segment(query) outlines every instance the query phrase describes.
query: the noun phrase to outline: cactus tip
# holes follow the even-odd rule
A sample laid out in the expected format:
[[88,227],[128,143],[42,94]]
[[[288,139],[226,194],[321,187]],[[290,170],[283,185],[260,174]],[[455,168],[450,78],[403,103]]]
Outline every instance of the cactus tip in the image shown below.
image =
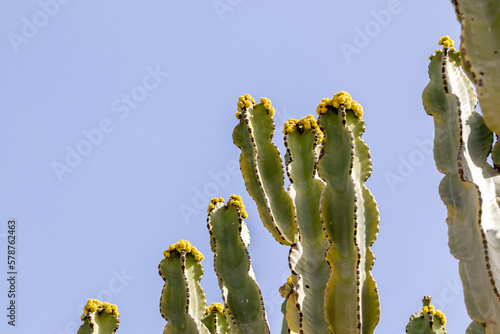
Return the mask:
[[291,119],[284,123],[284,128],[283,132],[285,135],[293,132],[297,127],[299,131],[303,130],[309,130],[313,129],[316,133],[318,135],[317,139],[320,144],[323,140],[323,133],[320,128],[316,119],[311,115],[307,115],[309,116],[303,118],[299,120]]
[[438,318],[443,326],[445,326],[447,321],[446,317],[442,311],[440,310],[436,310],[434,306],[430,304],[431,300],[431,296],[425,296],[423,300],[423,306],[421,312],[422,315],[427,314],[434,317]]
[[[438,43],[439,45],[443,45],[443,49],[446,51],[450,51],[448,52],[453,53],[458,52],[454,49],[456,48],[453,48],[454,42],[449,36],[444,36],[440,38]],[[428,58],[431,60],[436,56],[442,53],[444,51],[440,49],[435,50],[435,54],[433,54]]]
[[273,117],[275,113],[275,109],[276,108],[272,107],[271,101],[268,98],[262,97],[260,100],[261,103],[263,103],[266,110],[269,116]]
[[84,307],[84,310],[82,315],[81,318],[82,321],[85,320],[90,313],[103,312],[103,311],[116,317],[120,316],[119,315],[118,309],[116,305],[108,303],[109,302],[102,303],[101,301],[92,299],[88,299],[87,303]]
[[220,303],[212,303],[211,305],[206,308],[206,313],[215,313],[217,312],[224,313],[224,308],[222,304]]
[[222,197],[218,197],[216,198],[212,198],[209,204],[207,211],[209,213],[215,209],[215,205],[220,202],[224,203],[224,199]]
[[440,38],[438,44],[443,46],[444,49],[448,49],[454,45],[454,41],[448,36],[444,36]]
[[241,118],[241,112],[245,109],[252,107],[255,103],[255,101],[253,97],[249,94],[245,94],[245,95],[239,97],[237,104],[238,108],[238,110],[236,114],[236,118],[239,119]]
[[345,91],[340,91],[334,95],[332,99],[323,98],[320,104],[317,108],[318,116],[327,112],[327,106],[331,106],[338,109],[342,105],[347,109],[352,110],[357,117],[361,119],[363,115],[363,109],[361,105],[352,99],[351,95]]
[[245,211],[245,207],[242,201],[242,197],[234,194],[232,195],[230,195],[230,199],[228,203],[228,205],[233,205],[239,209],[242,217],[244,218],[242,219],[246,219],[248,216],[247,212]]
[[194,257],[195,261],[200,262],[202,261],[204,257],[201,252],[196,249],[196,247],[192,246],[190,242],[186,240],[185,240],[180,239],[176,244],[171,244],[169,248],[163,252],[163,254],[165,258],[169,258],[170,257],[172,252],[176,252],[180,254],[184,250],[186,254],[190,254]]

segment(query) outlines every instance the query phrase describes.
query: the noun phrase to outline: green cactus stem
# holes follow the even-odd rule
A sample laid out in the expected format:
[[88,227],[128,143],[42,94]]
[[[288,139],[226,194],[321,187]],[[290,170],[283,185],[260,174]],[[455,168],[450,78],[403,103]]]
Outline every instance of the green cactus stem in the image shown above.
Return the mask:
[[485,328],[484,325],[477,322],[473,321],[468,327],[465,334],[486,334]]
[[488,164],[486,159],[492,149],[493,134],[486,125],[482,116],[474,111],[477,101],[474,87],[461,68],[461,56],[455,50],[444,45],[444,51],[438,50],[431,60],[429,67],[430,81],[423,93],[423,102],[427,113],[433,116],[435,125],[434,156],[438,170],[445,174],[439,186],[440,195],[448,210],[448,230],[450,251],[459,261],[459,270],[464,288],[464,296],[468,313],[473,320],[486,326],[486,333],[500,333],[500,295],[498,289],[500,282],[500,212],[498,204],[500,189],[500,176],[497,170]]
[[165,282],[160,301],[160,313],[168,322],[163,333],[173,334],[182,333],[188,334],[195,333],[207,334],[210,332],[201,321],[206,312],[206,298],[200,283],[203,272],[201,262],[203,255],[187,241],[181,240],[175,244],[172,244],[168,249],[164,251],[164,258],[160,263],[158,268],[159,274]]
[[330,275],[330,268],[325,258],[329,244],[323,232],[319,209],[321,195],[325,185],[323,181],[318,178],[316,169],[318,157],[316,147],[322,143],[323,134],[313,116],[310,115],[300,120],[289,120],[284,127],[284,139],[287,152],[285,159],[289,178],[291,183],[288,191],[293,201],[295,207],[297,223],[300,231],[300,241],[291,248],[289,258],[289,264],[296,283],[294,287],[294,301],[293,306],[297,307],[299,327],[289,326],[298,333],[301,329],[306,333],[326,334],[330,332],[325,317],[324,303],[320,302],[324,299],[326,284]]
[[268,99],[263,98],[260,104],[254,106],[254,100],[249,94],[239,97],[237,117],[240,121],[233,131],[233,141],[241,150],[240,162],[241,172],[246,184],[247,191],[256,203],[260,217],[264,225],[272,234],[278,242],[287,245],[291,245],[297,242],[298,238],[293,202],[284,188],[284,172],[282,162],[278,148],[271,141],[275,127],[273,122],[274,109]]
[[431,296],[425,296],[423,300],[423,306],[421,311],[412,315],[406,328],[406,332],[409,334],[448,334],[445,327],[446,323],[446,318],[444,314],[440,310],[436,310],[434,306],[430,304],[431,300]]
[[374,260],[374,256],[370,248],[376,238],[379,224],[379,212],[373,196],[364,184],[371,173],[370,153],[366,144],[361,138],[364,128],[364,123],[361,119],[363,111],[361,106],[345,92],[339,92],[331,99],[323,99],[317,110],[319,115],[319,124],[326,135],[318,163],[318,174],[326,183],[321,199],[320,210],[323,227],[331,244],[326,256],[331,268],[331,275],[326,287],[325,302],[326,319],[333,333],[351,334],[360,333],[372,333],[379,320],[380,314],[380,306],[377,288],[371,272]]
[[500,28],[499,20],[500,18],[500,3],[495,0],[453,0],[458,19],[462,25],[460,50],[462,55],[462,65],[469,77],[476,84],[481,109],[485,118],[486,125],[496,134],[500,134],[500,114],[498,110],[500,103]]
[[250,242],[250,237],[248,229],[244,220],[247,216],[241,198],[232,194],[226,206],[221,198],[213,198],[209,206],[207,224],[211,237],[211,247],[214,254],[214,268],[218,277],[226,310],[226,315],[235,333],[270,333],[260,289],[256,282],[254,273],[250,263],[250,259],[247,248]]
[[106,302],[104,303],[98,300],[90,299],[86,303],[81,319],[83,323],[76,334],[108,334],[115,333],[119,326],[119,321],[118,317],[119,315],[117,306]]

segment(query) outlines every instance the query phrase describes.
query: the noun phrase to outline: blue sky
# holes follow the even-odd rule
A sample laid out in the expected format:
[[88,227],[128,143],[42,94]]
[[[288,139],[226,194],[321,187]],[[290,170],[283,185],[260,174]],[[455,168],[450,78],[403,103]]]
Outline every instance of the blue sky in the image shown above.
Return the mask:
[[[121,326],[117,333],[161,333],[165,325],[157,307],[163,283],[156,270],[164,249],[179,239],[188,239],[205,254],[203,284],[209,302],[222,300],[213,270],[205,210],[211,197],[241,194],[249,214],[247,221],[252,239],[249,250],[274,334],[281,326],[279,287],[288,275],[287,247],[278,245],[260,223],[254,203],[246,193],[242,179],[234,165],[240,153],[231,140],[238,96],[247,93],[258,99],[264,95],[274,103],[278,131],[285,120],[313,114],[321,99],[345,89],[364,107],[366,126],[364,137],[372,152],[373,173],[367,184],[377,200],[381,214],[380,234],[373,247],[376,259],[373,271],[380,293],[382,315],[375,333],[402,334],[410,315],[420,309],[423,295],[431,295],[447,316],[449,333],[462,333],[470,322],[464,307],[457,262],[450,254],[447,245],[446,211],[437,189],[442,176],[436,169],[432,155],[433,123],[422,107],[421,93],[428,81],[428,59],[443,34],[459,41],[460,30],[450,1],[412,0],[329,2],[210,0],[122,2],[118,4],[75,0],[5,2],[0,13],[2,97],[0,101],[0,252],[6,276],[7,220],[17,219],[17,327],[8,326],[5,314],[0,317],[0,330],[5,333],[75,334],[83,304],[89,298],[99,298],[119,305]],[[7,308],[7,281],[0,280],[0,309]],[[274,140],[283,153],[281,135]]]

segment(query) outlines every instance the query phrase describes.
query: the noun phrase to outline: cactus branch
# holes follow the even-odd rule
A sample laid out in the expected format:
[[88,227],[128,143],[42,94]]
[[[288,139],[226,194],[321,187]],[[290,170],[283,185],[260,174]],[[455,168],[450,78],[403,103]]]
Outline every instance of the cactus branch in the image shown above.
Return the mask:
[[474,111],[477,101],[474,87],[461,68],[460,54],[453,49],[445,47],[443,51],[439,50],[431,59],[429,70],[430,81],[423,93],[424,106],[428,114],[433,116],[435,127],[434,156],[438,170],[445,174],[439,188],[440,195],[448,210],[449,251],[459,260],[459,271],[463,283],[465,300],[468,312],[472,319],[486,325],[486,333],[500,333],[500,295],[498,289],[500,282],[500,212],[498,204],[500,189],[500,176],[497,170],[488,164],[486,159],[491,151],[493,135],[486,125],[482,116]]
[[247,248],[250,242],[250,236],[246,223],[242,220],[247,217],[240,196],[233,195],[226,206],[221,198],[213,199],[209,208],[207,224],[211,237],[211,244],[214,255],[214,268],[219,280],[223,298],[227,312],[228,319],[237,333],[269,333],[269,326],[267,320],[260,290],[256,282],[254,273],[250,263],[250,259]]

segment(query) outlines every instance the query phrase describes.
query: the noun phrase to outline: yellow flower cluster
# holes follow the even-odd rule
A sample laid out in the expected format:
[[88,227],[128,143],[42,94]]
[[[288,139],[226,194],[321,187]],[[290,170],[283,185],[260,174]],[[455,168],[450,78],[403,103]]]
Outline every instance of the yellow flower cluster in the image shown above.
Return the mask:
[[[443,49],[447,50],[448,48],[450,53],[453,53],[458,52],[452,46],[454,45],[454,41],[448,36],[444,36],[440,38],[438,43],[439,45],[443,45]],[[434,52],[436,53],[432,55],[428,58],[432,61],[433,57],[438,55],[442,53],[443,51],[439,49]]]
[[217,312],[224,313],[224,308],[222,304],[220,303],[212,303],[211,305],[206,308],[206,313],[215,313]]
[[362,119],[363,113],[363,107],[357,102],[352,100],[351,109],[354,113],[359,119]]
[[350,109],[351,107],[352,99],[351,95],[348,92],[342,91],[335,94],[332,100],[333,106],[334,107],[339,109],[340,105],[344,105],[346,109]]
[[285,134],[292,133],[297,125],[298,122],[300,122],[296,119],[290,119],[284,123],[284,127],[283,134]]
[[230,195],[230,199],[228,203],[228,205],[233,205],[239,208],[241,214],[244,220],[245,219],[249,216],[245,210],[245,207],[242,201],[242,197],[234,194],[232,195]]
[[454,45],[454,41],[448,36],[444,36],[439,39],[439,45],[443,45],[444,50],[445,49],[448,49]]
[[208,207],[207,212],[209,213],[214,210],[215,206],[218,202],[224,202],[224,199],[221,197],[217,197],[219,198],[212,198]]
[[113,315],[117,317],[119,316],[118,309],[116,305],[108,303],[109,302],[102,303],[101,301],[92,299],[88,299],[87,303],[84,307],[84,311],[81,317],[81,321],[85,320],[86,316],[91,313],[95,313],[98,312],[100,313],[104,311],[105,312],[109,314]]
[[251,95],[247,94],[244,95],[239,97],[237,104],[238,108],[238,110],[236,114],[236,118],[239,119],[241,118],[241,113],[243,110],[253,106],[255,104],[255,100],[254,99]]
[[323,133],[320,128],[318,124],[316,119],[312,115],[308,115],[308,116],[303,118],[299,120],[291,119],[284,123],[284,127],[283,134],[291,133],[297,128],[301,128],[307,130],[314,129],[318,136],[318,143],[321,143],[323,140]]
[[363,115],[363,109],[361,105],[352,99],[351,95],[348,92],[342,91],[335,94],[332,99],[323,98],[320,104],[316,109],[319,116],[320,115],[326,113],[328,109],[327,107],[330,106],[338,109],[342,104],[347,109],[349,109],[353,111],[357,117],[361,119]]
[[171,244],[169,248],[163,252],[163,254],[165,258],[169,258],[172,252],[176,251],[176,252],[180,253],[184,250],[186,254],[190,254],[194,257],[195,261],[200,262],[202,261],[204,257],[201,252],[196,249],[196,247],[192,246],[190,242],[186,240],[185,240],[180,239],[176,244]]
[[271,102],[270,100],[264,97],[263,96],[260,100],[261,103],[263,103],[266,110],[269,116],[273,117],[275,113],[275,109],[276,108],[272,107]]
[[437,311],[433,305],[428,305],[430,306],[423,306],[421,313],[424,314],[428,314],[436,317],[439,318],[440,321],[443,326],[446,325],[447,320],[446,317],[442,311],[438,310]]

